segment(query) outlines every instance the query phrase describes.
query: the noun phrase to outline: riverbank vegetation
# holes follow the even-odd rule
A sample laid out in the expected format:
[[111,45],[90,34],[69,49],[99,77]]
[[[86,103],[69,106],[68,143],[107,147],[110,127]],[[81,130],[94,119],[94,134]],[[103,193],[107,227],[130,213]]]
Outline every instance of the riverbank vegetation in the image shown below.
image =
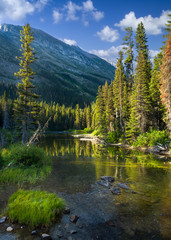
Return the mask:
[[57,196],[56,194],[52,193],[48,193],[44,191],[34,190],[19,190],[11,196],[8,202],[8,206],[6,210],[6,214],[9,216],[9,220],[12,222],[19,222],[17,223],[22,224],[24,223],[32,227],[44,226],[48,226],[58,219],[61,214],[64,207],[64,201]]

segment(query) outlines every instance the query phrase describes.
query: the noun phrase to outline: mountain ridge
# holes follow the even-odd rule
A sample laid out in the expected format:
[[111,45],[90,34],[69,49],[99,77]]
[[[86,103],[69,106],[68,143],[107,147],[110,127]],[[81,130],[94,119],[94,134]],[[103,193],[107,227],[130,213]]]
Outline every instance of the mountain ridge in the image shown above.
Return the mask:
[[[71,46],[43,31],[39,29],[32,28],[34,39],[32,46],[36,52],[36,56],[39,57],[32,66],[33,71],[36,72],[34,83],[36,85],[37,93],[43,95],[43,99],[49,102],[52,101],[59,102],[60,104],[73,105],[80,103],[81,106],[85,103],[89,103],[95,99],[97,91],[99,85],[103,85],[105,81],[110,82],[114,77],[115,68],[109,63],[95,55],[89,53],[76,46]],[[11,82],[15,84],[19,81],[13,74],[19,70],[19,62],[15,57],[21,55],[21,51],[19,49],[21,48],[20,35],[21,26],[17,26],[10,24],[0,24],[0,43],[1,41],[0,50],[0,82],[4,81],[6,83]]]

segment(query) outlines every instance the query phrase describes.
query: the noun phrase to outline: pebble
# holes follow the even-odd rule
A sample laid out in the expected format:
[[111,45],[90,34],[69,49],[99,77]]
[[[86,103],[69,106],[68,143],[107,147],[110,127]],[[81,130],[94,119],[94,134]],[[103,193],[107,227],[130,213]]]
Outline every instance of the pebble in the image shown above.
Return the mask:
[[47,234],[42,234],[41,239],[44,240],[52,240],[51,236]]
[[14,230],[10,225],[6,230],[8,232],[10,232]]
[[62,212],[65,214],[70,214],[70,208],[69,207],[65,207],[64,211]]
[[70,233],[73,234],[77,233],[77,231],[75,230],[71,230]]
[[71,222],[76,223],[79,218],[77,215],[71,215],[70,220]]

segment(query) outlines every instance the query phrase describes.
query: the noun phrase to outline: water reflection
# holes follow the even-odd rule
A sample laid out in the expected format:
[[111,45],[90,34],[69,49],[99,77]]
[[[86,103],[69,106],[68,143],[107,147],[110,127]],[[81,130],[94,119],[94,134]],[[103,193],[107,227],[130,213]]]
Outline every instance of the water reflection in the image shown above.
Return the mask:
[[138,194],[132,194],[123,190],[121,195],[117,197],[121,225],[127,223],[131,228],[137,231],[137,229],[152,232],[158,227],[166,240],[171,234],[171,159],[157,157],[151,154],[146,154],[139,152],[108,146],[109,147],[100,147],[88,141],[81,141],[78,139],[73,139],[68,136],[58,136],[55,137],[48,136],[41,140],[41,144],[46,150],[47,154],[54,156],[54,170],[51,176],[49,177],[45,187],[53,191],[55,187],[59,191],[66,191],[70,193],[83,192],[87,192],[91,189],[91,185],[96,183],[100,178],[101,176],[106,175],[114,176],[117,182],[125,182]]

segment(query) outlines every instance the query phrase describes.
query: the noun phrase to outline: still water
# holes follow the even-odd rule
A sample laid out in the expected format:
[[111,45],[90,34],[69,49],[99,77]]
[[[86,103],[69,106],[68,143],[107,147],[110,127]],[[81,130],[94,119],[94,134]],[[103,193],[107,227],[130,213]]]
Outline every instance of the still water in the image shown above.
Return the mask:
[[[99,212],[103,211],[104,219],[111,220],[115,214],[117,229],[115,229],[115,238],[110,235],[106,235],[102,234],[100,239],[171,239],[171,158],[158,157],[151,154],[146,154],[139,152],[118,148],[113,146],[101,147],[96,145],[89,141],[81,141],[72,137],[71,135],[58,134],[54,135],[48,135],[42,138],[39,145],[44,148],[49,155],[53,157],[53,169],[51,174],[44,181],[31,185],[24,184],[24,188],[37,188],[50,192],[54,192],[58,193],[67,200],[72,208],[77,212],[77,206],[80,201],[85,201],[82,205],[79,204],[79,210],[84,208],[84,212],[88,212],[91,207],[91,212],[96,210],[95,216],[101,216]],[[97,182],[101,176],[113,176],[115,179],[115,184],[120,183],[126,183],[130,190],[122,189],[119,196],[113,195],[108,189],[104,189],[102,186],[98,186]],[[8,186],[0,184],[0,211],[5,206],[8,197],[21,186],[15,185]],[[82,235],[76,234],[73,239],[84,239],[89,239],[87,234],[87,238]],[[90,193],[93,193],[87,203],[85,199]],[[10,239],[23,239],[15,237]],[[101,218],[97,217],[96,222]],[[137,194],[132,194],[133,190]],[[98,201],[98,210],[96,207]],[[91,239],[96,239],[91,236]],[[98,236],[98,229],[96,231]]]

